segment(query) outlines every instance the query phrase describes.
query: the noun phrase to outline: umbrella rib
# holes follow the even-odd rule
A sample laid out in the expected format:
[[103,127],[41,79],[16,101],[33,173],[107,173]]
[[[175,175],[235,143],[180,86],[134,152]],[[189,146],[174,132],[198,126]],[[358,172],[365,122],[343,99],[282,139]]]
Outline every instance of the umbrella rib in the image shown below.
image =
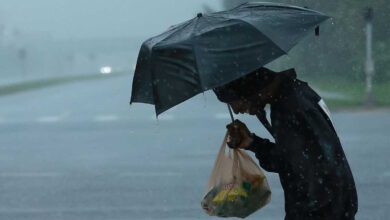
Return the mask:
[[201,77],[201,73],[200,75],[197,59],[197,51],[195,47],[195,46],[197,43],[195,40],[193,45],[192,43],[192,49],[194,56],[194,62],[197,73],[199,73],[198,76],[199,76],[198,78],[198,82],[201,90],[204,91],[204,89],[202,88],[204,88]]
[[[243,48],[247,49],[251,49],[250,48],[265,44],[264,42],[253,42],[255,43],[251,43],[244,46],[237,46],[233,48],[225,49],[209,49],[208,52],[213,53],[217,53],[221,51],[226,52],[233,52],[238,50],[242,50]],[[272,43],[274,43],[273,41]],[[268,37],[267,38],[268,40]]]
[[192,23],[193,19],[191,19],[186,22],[188,23],[184,23],[181,27],[179,27],[171,33],[159,41],[159,42],[154,45],[153,45],[152,49],[157,46],[162,42],[169,38],[176,33],[181,30],[182,30],[188,26]]

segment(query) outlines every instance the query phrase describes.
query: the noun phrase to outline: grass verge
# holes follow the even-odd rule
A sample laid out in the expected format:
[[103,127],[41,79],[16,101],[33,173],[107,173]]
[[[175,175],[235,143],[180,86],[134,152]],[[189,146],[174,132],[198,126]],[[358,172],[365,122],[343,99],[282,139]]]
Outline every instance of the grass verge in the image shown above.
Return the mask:
[[[336,109],[347,108],[353,108],[360,107],[364,106],[364,102],[366,97],[366,86],[364,82],[352,82],[337,80],[332,81],[316,80],[308,80],[312,86],[317,88],[321,90],[334,92],[342,95],[346,97],[346,99],[335,99],[329,98],[325,99],[330,108]],[[372,92],[376,108],[377,107],[390,107],[390,96],[389,98],[390,90],[390,83],[375,83],[372,88]]]
[[114,77],[126,74],[127,73],[121,72],[117,72],[119,73],[114,73],[107,75],[99,74],[95,74],[75,76],[68,76],[52,78],[36,80],[34,80],[23,82],[11,84],[10,85],[0,86],[0,96],[3,96],[22,92],[40,89],[52,86],[60,85],[75,82],[87,81],[92,80],[105,79]]

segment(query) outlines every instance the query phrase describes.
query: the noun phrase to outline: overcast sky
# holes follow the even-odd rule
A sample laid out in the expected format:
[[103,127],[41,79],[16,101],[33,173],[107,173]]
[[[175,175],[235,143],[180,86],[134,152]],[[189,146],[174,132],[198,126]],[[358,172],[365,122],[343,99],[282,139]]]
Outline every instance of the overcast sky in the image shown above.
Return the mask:
[[188,19],[194,16],[203,9],[202,5],[206,3],[211,7],[216,9],[220,8],[220,0],[0,0],[0,24],[9,29],[17,28],[23,33],[27,33],[36,35],[45,34],[57,39],[101,38],[108,37],[119,37],[138,36],[143,37],[157,34],[172,25]]

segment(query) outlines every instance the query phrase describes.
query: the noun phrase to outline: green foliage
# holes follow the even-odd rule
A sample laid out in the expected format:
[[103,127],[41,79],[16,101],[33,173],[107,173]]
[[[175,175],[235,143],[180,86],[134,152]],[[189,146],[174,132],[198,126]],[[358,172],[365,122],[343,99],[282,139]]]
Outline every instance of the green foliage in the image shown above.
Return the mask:
[[[347,107],[354,107],[363,106],[366,96],[365,92],[366,88],[365,82],[353,82],[344,80],[335,80],[331,81],[327,80],[309,80],[311,86],[320,91],[330,91],[334,93],[339,94],[345,98],[340,99],[329,97],[324,98],[329,107],[334,109],[339,108],[343,109]],[[390,106],[390,100],[387,95],[390,93],[390,83],[377,83],[373,88],[372,94],[375,101],[375,105],[378,106],[386,107]]]
[[[339,78],[343,78],[353,81],[362,81],[365,77],[364,69],[365,61],[365,31],[366,23],[363,15],[365,7],[372,7],[374,11],[373,29],[374,31],[373,53],[376,69],[375,81],[390,81],[390,12],[390,5],[387,0],[374,0],[370,1],[356,0],[331,1],[325,0],[280,0],[275,2],[279,2],[301,6],[305,6],[323,12],[333,18],[329,21],[325,22],[321,27],[321,33],[319,37],[310,36],[289,53],[289,57],[279,60],[271,65],[278,67],[285,66],[293,66],[297,68],[301,74],[319,78],[333,76]],[[223,0],[223,7],[228,9],[248,1],[242,0]]]

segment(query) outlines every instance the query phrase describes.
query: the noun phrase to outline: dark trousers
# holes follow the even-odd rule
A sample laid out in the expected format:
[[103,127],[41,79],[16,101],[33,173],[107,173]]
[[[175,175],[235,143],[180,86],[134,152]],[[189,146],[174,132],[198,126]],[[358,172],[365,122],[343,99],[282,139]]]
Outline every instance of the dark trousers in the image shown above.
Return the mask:
[[334,204],[329,204],[315,211],[311,212],[303,212],[296,210],[292,210],[290,211],[286,210],[286,213],[285,220],[355,220],[355,216],[356,212],[352,209],[348,208],[350,207],[343,208],[343,205],[338,206]]

